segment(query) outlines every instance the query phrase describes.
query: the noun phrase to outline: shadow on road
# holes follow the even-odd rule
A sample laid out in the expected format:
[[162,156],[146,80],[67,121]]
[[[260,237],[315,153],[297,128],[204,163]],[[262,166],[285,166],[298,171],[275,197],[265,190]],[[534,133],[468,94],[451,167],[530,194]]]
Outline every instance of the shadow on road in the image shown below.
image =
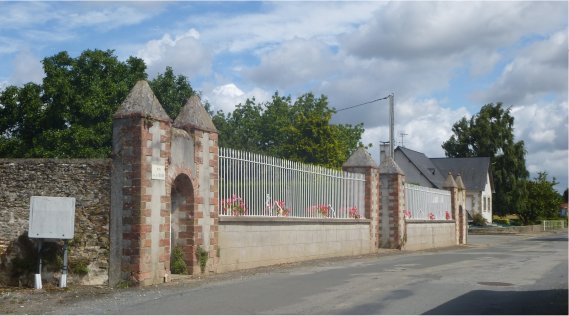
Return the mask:
[[481,314],[486,315],[490,314],[501,315],[568,315],[568,289],[556,289],[554,290],[530,291],[498,291],[480,290],[472,291],[445,303],[433,309],[426,312],[425,315],[439,314],[440,315],[466,315]]

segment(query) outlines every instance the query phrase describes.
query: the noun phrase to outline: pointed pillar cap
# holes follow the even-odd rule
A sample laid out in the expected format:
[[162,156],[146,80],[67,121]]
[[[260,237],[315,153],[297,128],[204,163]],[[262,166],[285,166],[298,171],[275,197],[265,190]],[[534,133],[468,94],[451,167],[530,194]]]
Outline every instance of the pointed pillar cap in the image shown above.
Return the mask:
[[458,189],[463,190],[465,189],[465,185],[464,184],[461,176],[460,173],[459,173],[456,178],[456,182]]
[[171,122],[171,120],[152,91],[147,81],[143,80],[139,80],[134,86],[113,116],[113,118],[139,117],[143,117],[155,119],[155,120]]
[[357,167],[365,167],[378,168],[378,166],[369,153],[364,147],[359,147],[349,158],[342,166],[342,168]]
[[453,188],[457,188],[457,184],[454,179],[451,173],[452,172],[449,172],[447,177],[443,185],[443,188],[449,189]]
[[209,132],[217,133],[218,132],[209,114],[205,109],[202,104],[198,96],[194,95],[189,98],[187,102],[181,110],[178,116],[174,122],[174,127],[182,129],[195,129],[204,131]]
[[404,173],[399,167],[393,158],[389,156],[381,162],[379,166],[379,170],[381,174],[397,174],[404,175]]

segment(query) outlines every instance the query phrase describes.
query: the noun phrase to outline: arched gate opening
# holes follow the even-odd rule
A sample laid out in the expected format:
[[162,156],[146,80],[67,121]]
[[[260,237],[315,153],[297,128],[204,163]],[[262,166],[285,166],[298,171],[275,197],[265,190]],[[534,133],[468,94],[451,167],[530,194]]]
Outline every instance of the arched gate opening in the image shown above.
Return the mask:
[[[185,174],[180,174],[175,179],[171,187],[171,205],[170,228],[170,248],[171,268],[174,258],[173,256],[176,250],[181,251],[187,267],[187,271],[190,275],[193,272],[194,260],[194,192],[192,183],[189,177]],[[176,270],[171,272],[175,274]]]

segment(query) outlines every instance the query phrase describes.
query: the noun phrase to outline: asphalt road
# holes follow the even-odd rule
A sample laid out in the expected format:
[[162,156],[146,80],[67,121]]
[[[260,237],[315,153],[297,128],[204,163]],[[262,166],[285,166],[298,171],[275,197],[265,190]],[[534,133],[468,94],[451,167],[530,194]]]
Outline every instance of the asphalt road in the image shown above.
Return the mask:
[[435,251],[413,252],[303,265],[298,267],[278,269],[263,273],[191,286],[156,287],[114,294],[107,297],[84,301],[55,310],[53,314],[559,314],[568,315],[568,253],[567,232],[562,234],[535,236],[469,236],[469,246]]

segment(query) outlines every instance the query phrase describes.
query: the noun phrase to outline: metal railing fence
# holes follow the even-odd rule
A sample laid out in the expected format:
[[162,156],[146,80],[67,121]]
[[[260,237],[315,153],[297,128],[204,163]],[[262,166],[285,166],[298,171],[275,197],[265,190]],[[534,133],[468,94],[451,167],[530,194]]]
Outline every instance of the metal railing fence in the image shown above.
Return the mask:
[[363,218],[364,206],[365,175],[345,172],[237,150],[220,147],[219,152],[219,208],[221,216],[241,215],[246,216],[277,216],[323,218]]
[[425,220],[448,220],[452,219],[451,208],[451,195],[450,191],[424,187],[411,184],[405,184],[405,192],[406,212],[405,217],[410,219]]
[[542,225],[543,223],[543,230],[545,231],[552,230],[561,229],[565,228],[565,221],[563,220],[543,220]]

